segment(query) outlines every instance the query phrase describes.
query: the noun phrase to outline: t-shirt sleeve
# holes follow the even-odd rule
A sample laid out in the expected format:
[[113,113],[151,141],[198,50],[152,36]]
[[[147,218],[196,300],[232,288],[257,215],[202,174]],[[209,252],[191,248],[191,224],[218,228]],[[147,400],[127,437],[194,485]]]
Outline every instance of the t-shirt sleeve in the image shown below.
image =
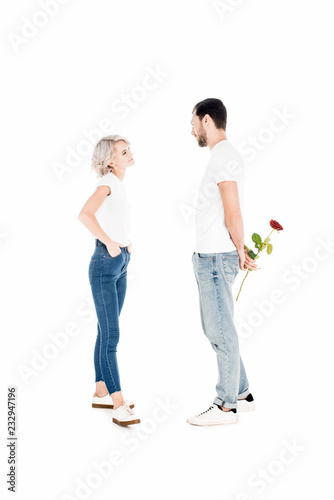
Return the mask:
[[113,190],[112,180],[106,175],[99,179],[100,180],[96,183],[95,187],[95,191],[99,186],[105,185],[110,187],[111,191],[112,194]]
[[221,151],[217,151],[211,158],[211,173],[214,179],[217,184],[223,181],[240,181],[242,174],[243,176],[244,168],[242,160],[243,159],[239,159],[237,155],[230,154],[230,153]]

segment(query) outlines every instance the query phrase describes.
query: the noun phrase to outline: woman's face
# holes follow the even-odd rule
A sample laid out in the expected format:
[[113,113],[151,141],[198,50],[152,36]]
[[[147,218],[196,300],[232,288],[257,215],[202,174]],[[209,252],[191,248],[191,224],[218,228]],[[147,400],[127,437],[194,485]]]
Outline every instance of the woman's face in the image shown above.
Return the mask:
[[115,154],[113,159],[110,166],[124,168],[131,166],[135,163],[133,157],[130,146],[124,141],[118,141],[114,146],[114,150]]

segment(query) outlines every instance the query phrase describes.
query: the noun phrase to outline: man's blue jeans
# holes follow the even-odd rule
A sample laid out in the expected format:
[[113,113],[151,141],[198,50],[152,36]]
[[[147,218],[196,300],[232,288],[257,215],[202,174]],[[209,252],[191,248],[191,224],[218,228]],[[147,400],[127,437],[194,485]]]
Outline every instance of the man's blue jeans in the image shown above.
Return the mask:
[[106,247],[100,240],[96,239],[96,247],[90,261],[88,273],[98,321],[97,326],[97,335],[94,353],[95,381],[104,381],[110,394],[121,390],[120,380],[116,353],[120,334],[119,327],[119,318],[124,302],[127,285],[127,267],[131,256],[126,247],[121,247],[121,253],[115,257],[111,257]]
[[194,253],[192,258],[195,275],[199,291],[201,320],[203,330],[210,342],[217,355],[219,377],[216,387],[217,395],[213,402],[227,408],[237,408],[237,399],[246,397],[249,393],[249,385],[244,366],[239,351],[239,344],[237,332],[233,321],[234,307],[232,288],[235,278],[239,271],[239,257],[236,250],[231,252],[219,253]]

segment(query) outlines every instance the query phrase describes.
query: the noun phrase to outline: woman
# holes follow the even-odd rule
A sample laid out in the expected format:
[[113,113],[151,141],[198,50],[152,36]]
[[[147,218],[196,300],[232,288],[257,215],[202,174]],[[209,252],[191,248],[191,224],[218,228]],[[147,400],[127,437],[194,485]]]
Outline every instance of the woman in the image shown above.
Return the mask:
[[116,135],[111,135],[101,139],[95,147],[92,159],[92,168],[99,179],[96,185],[96,190],[84,205],[79,215],[79,219],[95,237],[95,249],[89,265],[89,278],[98,321],[94,358],[96,389],[92,404],[93,408],[113,408],[113,421],[120,425],[127,425],[139,423],[140,419],[135,415],[133,410],[134,404],[123,399],[121,388],[116,354],[119,337],[119,317],[125,298],[127,282],[127,267],[130,260],[132,245],[128,238],[130,224],[129,207],[126,197],[123,182],[127,168],[133,165],[134,161],[129,142],[123,137]]

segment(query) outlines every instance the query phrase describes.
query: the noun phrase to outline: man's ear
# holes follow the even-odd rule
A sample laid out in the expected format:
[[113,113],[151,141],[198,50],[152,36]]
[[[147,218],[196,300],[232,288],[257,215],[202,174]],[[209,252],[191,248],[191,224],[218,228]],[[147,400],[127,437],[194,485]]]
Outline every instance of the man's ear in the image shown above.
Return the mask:
[[211,118],[209,114],[206,114],[203,118],[203,123],[207,125],[209,122]]

